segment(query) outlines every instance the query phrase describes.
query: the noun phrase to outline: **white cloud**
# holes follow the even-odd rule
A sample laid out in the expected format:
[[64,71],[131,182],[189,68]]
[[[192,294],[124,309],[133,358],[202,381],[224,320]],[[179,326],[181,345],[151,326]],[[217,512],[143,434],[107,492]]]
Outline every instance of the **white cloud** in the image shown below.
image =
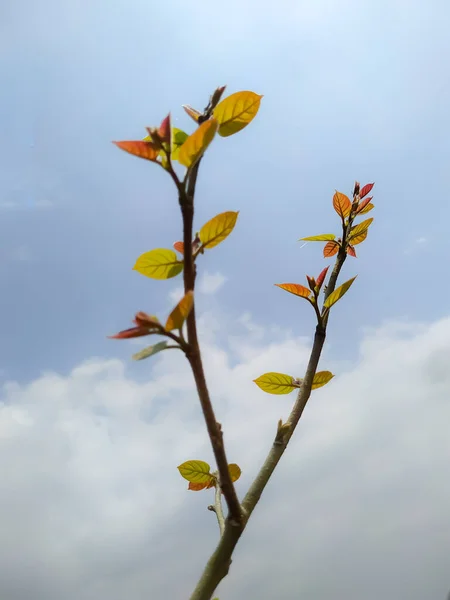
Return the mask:
[[[0,520],[3,542],[0,548],[0,597],[21,600],[79,600],[141,598],[150,591],[153,598],[186,598],[216,539],[216,523],[205,507],[210,501],[208,493],[189,494],[175,467],[188,458],[212,459],[190,374],[181,354],[171,352],[154,358],[149,382],[136,383],[119,360],[91,360],[77,367],[66,378],[50,372],[29,384],[7,383],[3,387],[0,409]],[[321,365],[337,373],[332,383],[314,394],[294,439],[250,523],[222,592],[224,598],[257,596],[262,600],[289,599],[299,594],[319,599],[443,598],[450,587],[448,575],[450,504],[448,423],[450,418],[450,318],[431,324],[388,323],[365,334],[357,364],[343,372],[326,356]],[[217,347],[210,331],[202,352],[219,421],[223,424],[230,462],[238,462],[244,471],[237,491],[242,494],[261,463],[273,438],[278,418],[286,418],[293,398],[264,395],[251,380],[270,369],[301,376],[309,354],[307,341],[264,330],[249,342],[247,329],[231,338],[231,351]],[[247,344],[246,352],[238,353],[239,339]]]
[[207,273],[209,272],[204,272],[198,286],[199,291],[204,294],[214,294],[223,286],[227,279],[224,275],[219,272],[212,274]]

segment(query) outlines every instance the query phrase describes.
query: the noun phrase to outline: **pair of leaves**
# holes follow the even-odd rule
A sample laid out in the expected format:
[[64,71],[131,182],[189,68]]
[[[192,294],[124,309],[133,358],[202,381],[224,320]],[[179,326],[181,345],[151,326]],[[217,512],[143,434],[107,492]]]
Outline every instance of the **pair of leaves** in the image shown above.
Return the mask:
[[311,302],[313,302],[313,297],[312,299],[311,292],[316,298],[323,284],[329,267],[322,270],[316,281],[313,277],[307,276],[308,283],[310,287],[308,288],[300,284],[291,283],[275,284],[278,287],[286,291],[295,295],[306,299]]
[[[169,249],[155,249],[140,255],[132,269],[147,277],[160,280],[172,278],[179,274],[183,269],[183,261],[179,260],[175,252]],[[234,229],[239,212],[228,211],[215,216],[202,227],[198,235],[201,245],[197,250],[204,249],[209,249],[218,245],[226,239]],[[184,245],[180,242],[176,242],[176,248],[181,254],[184,250]]]
[[[274,372],[270,372],[260,376],[256,379],[254,381],[259,388],[268,393],[277,395],[281,395],[290,393],[295,389],[301,388],[302,380],[296,379],[289,375]],[[313,380],[312,389],[317,389],[327,384],[334,376],[331,372],[327,371],[316,372]]]
[[[216,476],[211,473],[211,468],[209,464],[200,460],[189,460],[178,466],[178,470],[183,478],[189,481],[188,489],[194,491],[199,491],[203,489],[208,489],[215,486],[217,482]],[[228,467],[231,479],[234,482],[240,478],[241,470],[238,465],[233,463],[228,465]]]

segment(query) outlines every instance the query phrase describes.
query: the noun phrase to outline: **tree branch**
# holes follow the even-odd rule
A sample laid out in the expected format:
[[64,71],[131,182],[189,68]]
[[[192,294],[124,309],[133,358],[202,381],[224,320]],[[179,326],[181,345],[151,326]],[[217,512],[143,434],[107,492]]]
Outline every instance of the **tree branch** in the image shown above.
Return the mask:
[[221,536],[223,535],[225,527],[225,519],[224,517],[221,496],[221,488],[219,482],[216,482],[215,489],[215,504],[208,506],[208,510],[213,511],[216,515],[219,527],[220,535]]

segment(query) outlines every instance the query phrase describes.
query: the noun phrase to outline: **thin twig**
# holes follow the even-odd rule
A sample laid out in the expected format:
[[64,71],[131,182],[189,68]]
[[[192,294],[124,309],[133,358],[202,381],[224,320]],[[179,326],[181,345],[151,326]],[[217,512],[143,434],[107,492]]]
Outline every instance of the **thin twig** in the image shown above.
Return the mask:
[[215,504],[208,506],[208,510],[209,510],[215,513],[218,522],[220,534],[221,537],[224,533],[225,525],[225,520],[223,512],[222,502],[221,498],[222,494],[220,485],[218,481],[216,481],[215,490]]

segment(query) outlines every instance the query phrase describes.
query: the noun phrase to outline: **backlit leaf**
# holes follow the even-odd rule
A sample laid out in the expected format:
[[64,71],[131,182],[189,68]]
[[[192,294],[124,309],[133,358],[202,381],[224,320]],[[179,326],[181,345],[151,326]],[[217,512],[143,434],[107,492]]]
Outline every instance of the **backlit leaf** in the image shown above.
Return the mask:
[[355,246],[356,245],[362,242],[367,238],[368,230],[368,229],[363,230],[360,234],[350,236],[347,242],[351,242],[351,245]]
[[348,255],[356,258],[357,257],[356,252],[354,248],[351,244],[348,244],[347,249],[347,251],[346,249]]
[[327,371],[321,371],[316,373],[313,379],[312,389],[316,389],[321,387],[327,384],[334,376],[331,372]]
[[162,142],[166,143],[170,143],[172,138],[171,133],[171,122],[170,113],[169,113],[166,118],[164,118],[158,130],[159,137],[160,137]]
[[256,115],[259,109],[261,100],[263,96],[250,91],[243,91],[232,94],[220,102],[214,110],[213,115],[219,124],[219,135],[226,137],[234,134],[240,131],[250,123]]
[[325,241],[330,241],[335,240],[336,236],[333,234],[320,234],[322,235],[311,236],[302,238],[301,237],[299,241],[316,241],[320,242]]
[[149,357],[154,355],[166,349],[168,345],[168,341],[162,341],[154,345],[147,347],[136,353],[132,355],[132,360],[142,360]]
[[234,464],[229,464],[228,467],[230,475],[232,482],[236,481],[240,478],[241,474],[241,470],[239,466],[238,465],[233,463]]
[[173,244],[174,249],[183,255],[184,253],[184,244],[182,241],[178,241]]
[[278,287],[297,296],[305,298],[309,298],[312,292],[306,287],[299,284],[289,283],[284,283],[282,284],[274,284]]
[[210,471],[210,465],[204,461],[198,460],[191,460],[185,462],[178,466],[178,469],[182,477],[190,482],[197,483],[204,483],[209,484],[211,476]]
[[365,197],[371,191],[374,186],[374,183],[371,183],[364,185],[362,189],[360,191],[360,197],[361,199]]
[[349,198],[344,194],[337,191],[336,192],[333,197],[333,206],[338,215],[343,219],[350,214],[352,204]]
[[183,262],[178,259],[174,251],[167,249],[155,249],[140,255],[132,269],[147,277],[155,279],[167,279],[177,276],[183,269]]
[[196,122],[198,122],[198,120],[201,115],[200,111],[197,110],[193,108],[188,105],[182,105],[182,107],[189,116]]
[[339,251],[340,245],[338,242],[334,241],[329,241],[325,246],[323,250],[323,256],[326,258],[332,257],[334,255]]
[[355,276],[340,286],[331,293],[328,297],[324,303],[324,308],[329,308],[341,299],[351,286],[357,276]]
[[320,290],[325,279],[329,267],[327,267],[322,270],[317,279],[316,284]]
[[357,214],[365,214],[372,210],[374,208],[374,204],[370,203],[368,203],[366,207]]
[[256,379],[254,381],[259,388],[268,393],[279,395],[284,394],[288,394],[298,387],[293,377],[288,375],[274,372],[270,372],[260,376]]
[[168,317],[165,327],[166,331],[171,331],[175,329],[181,329],[184,323],[192,308],[194,300],[194,296],[192,291],[188,291],[187,293],[179,302]]
[[136,141],[125,141],[113,142],[116,146],[125,151],[131,154],[141,158],[156,162],[159,154],[159,149],[156,148],[152,142],[141,140]]
[[179,149],[178,160],[181,164],[188,168],[192,167],[201,157],[213,139],[218,129],[218,122],[214,119],[209,119],[200,125],[194,133],[189,136]]
[[364,199],[364,200],[360,202],[355,214],[364,214],[363,212],[366,207],[370,202],[372,199],[372,197],[368,197]]
[[152,333],[156,333],[161,330],[157,329],[152,330],[147,327],[137,326],[138,327],[133,327],[122,331],[114,335],[107,337],[113,339],[126,339],[140,337],[152,334]]
[[[199,483],[189,482],[188,489],[188,490],[195,491],[200,491],[209,487],[209,482],[205,482]],[[211,479],[213,479],[212,476]]]
[[171,160],[178,160],[179,152],[180,148],[189,137],[187,133],[181,130],[176,128],[172,128],[172,145]]
[[134,320],[137,325],[146,327],[155,328],[162,328],[158,318],[156,316],[150,315],[140,310],[135,316]]
[[226,239],[235,227],[236,221],[239,213],[237,212],[228,211],[217,215],[209,221],[200,229],[199,236],[201,242],[204,248],[211,248],[216,246]]

